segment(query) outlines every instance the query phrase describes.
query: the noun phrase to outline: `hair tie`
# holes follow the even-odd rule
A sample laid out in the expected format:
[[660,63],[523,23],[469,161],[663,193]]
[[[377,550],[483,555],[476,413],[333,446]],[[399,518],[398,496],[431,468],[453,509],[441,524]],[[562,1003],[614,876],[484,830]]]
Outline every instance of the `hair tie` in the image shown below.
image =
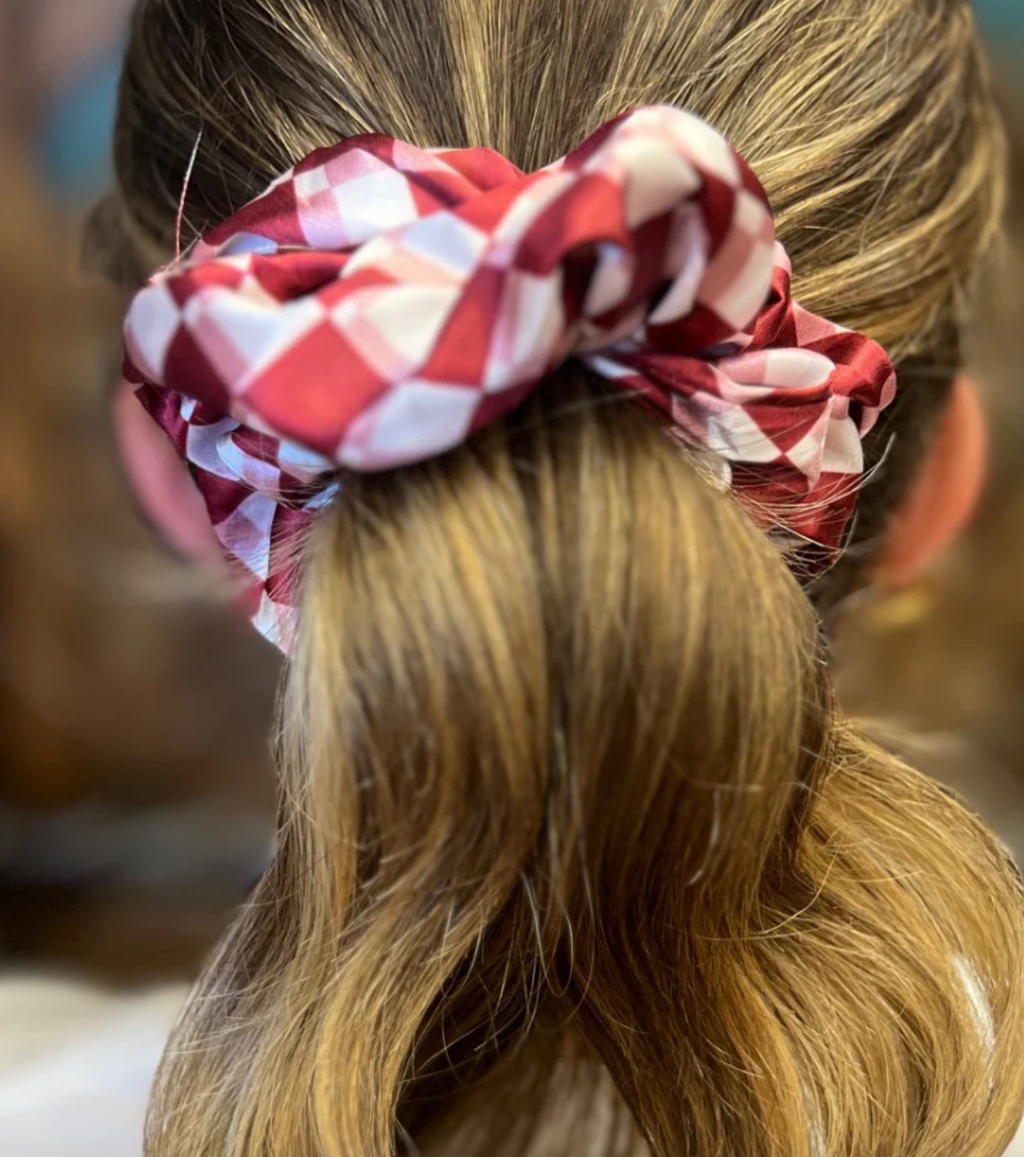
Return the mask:
[[299,538],[335,492],[337,470],[379,471],[427,459],[454,447],[519,404],[557,366],[572,356],[658,412],[681,437],[716,454],[724,476],[756,516],[811,545],[825,566],[840,550],[863,471],[861,440],[896,393],[894,369],[879,345],[800,309],[791,299],[789,261],[776,239],[767,197],[749,167],[711,127],[674,107],[648,107],[612,120],[568,157],[529,175],[488,149],[423,150],[384,136],[359,136],[311,155],[196,246],[186,260],[157,273],[135,299],[126,320],[126,376],[190,467],[222,546],[253,588],[255,624],[286,652],[293,636]]

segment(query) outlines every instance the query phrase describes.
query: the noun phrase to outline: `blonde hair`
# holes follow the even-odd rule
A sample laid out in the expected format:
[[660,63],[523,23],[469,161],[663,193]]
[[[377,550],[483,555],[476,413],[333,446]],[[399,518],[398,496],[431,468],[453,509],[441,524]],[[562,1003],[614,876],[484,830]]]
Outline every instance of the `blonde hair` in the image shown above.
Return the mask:
[[[864,739],[834,704],[817,615],[767,539],[645,415],[614,400],[580,368],[565,367],[513,418],[435,463],[346,485],[308,545],[300,643],[283,696],[280,740],[283,787],[279,857],[207,969],[167,1053],[150,1118],[148,1157],[386,1157],[390,1154],[819,1157],[993,1157],[1011,1137],[1024,1097],[1024,933],[1017,876],[994,841],[953,799]],[[805,305],[885,341],[901,364],[902,402],[868,448],[875,461],[890,447],[884,480],[868,490],[857,544],[880,530],[958,363],[958,311],[997,225],[1004,147],[963,0],[719,0],[683,5],[647,0],[142,0],[128,49],[118,139],[119,191],[97,218],[112,269],[128,281],[170,247],[182,177],[199,128],[204,134],[186,208],[197,229],[229,214],[305,152],[357,131],[384,131],[423,145],[493,145],[526,169],[555,159],[609,115],[641,102],[672,101],[709,118],[751,162],[769,191]]]

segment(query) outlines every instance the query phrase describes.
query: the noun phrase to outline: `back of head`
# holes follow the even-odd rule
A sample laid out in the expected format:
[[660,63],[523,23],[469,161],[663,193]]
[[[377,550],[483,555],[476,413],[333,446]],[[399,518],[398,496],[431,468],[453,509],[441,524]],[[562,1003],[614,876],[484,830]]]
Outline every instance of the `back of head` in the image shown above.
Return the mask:
[[[113,274],[133,284],[172,252],[183,180],[198,133],[203,132],[183,216],[194,233],[225,219],[303,156],[353,133],[380,132],[423,146],[490,146],[527,171],[562,156],[600,124],[624,109],[654,102],[672,103],[708,119],[750,164],[770,196],[779,236],[794,262],[794,294],[805,308],[879,340],[898,363],[900,395],[865,447],[870,472],[884,456],[886,466],[860,501],[853,545],[875,541],[917,462],[921,444],[960,364],[959,315],[970,301],[979,259],[993,240],[1005,191],[1005,147],[969,5],[960,0],[741,0],[662,3],[651,0],[432,0],[428,3],[336,3],[331,0],[256,0],[208,5],[199,0],[145,0],[138,7],[125,70],[116,147],[119,190],[98,216],[106,261]],[[815,598],[825,608],[847,590],[865,552],[854,549]]]
[[[984,1157],[1009,1139],[1024,1091],[1014,1060],[1022,1038],[1022,928],[1015,875],[976,822],[926,781],[870,746],[834,707],[816,613],[770,540],[646,414],[614,398],[587,369],[566,365],[513,415],[440,459],[384,475],[349,479],[306,545],[299,639],[282,706],[283,799],[279,858],[210,967],[166,1060],[148,1138],[151,1157],[382,1157],[395,1151],[447,1154],[729,1154],[733,1157]],[[996,225],[1003,149],[965,4],[957,0],[719,0],[670,6],[658,0],[352,0],[143,0],[137,12],[122,92],[118,196],[101,217],[122,275],[167,257],[189,154],[203,133],[184,208],[198,228],[230,215],[305,153],[357,132],[384,132],[422,146],[490,145],[527,170],[554,160],[610,116],[637,104],[668,101],[707,117],[746,156],[769,192],[803,305],[885,342],[899,363],[902,400],[866,446],[870,464],[889,448],[884,479],[866,490],[854,546],[878,532],[957,365],[958,309]]]

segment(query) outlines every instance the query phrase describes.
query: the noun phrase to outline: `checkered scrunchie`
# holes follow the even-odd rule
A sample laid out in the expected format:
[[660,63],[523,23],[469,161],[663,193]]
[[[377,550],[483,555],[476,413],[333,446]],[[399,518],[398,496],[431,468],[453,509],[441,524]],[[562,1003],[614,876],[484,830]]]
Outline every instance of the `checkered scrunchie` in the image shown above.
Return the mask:
[[686,441],[714,452],[729,483],[758,518],[810,545],[826,563],[841,546],[863,470],[861,439],[896,392],[893,368],[879,345],[802,310],[791,300],[789,260],[777,243],[766,195],[746,163],[706,123],[673,107],[647,107],[612,121],[566,158],[530,175],[488,149],[423,150],[381,135],[361,136],[310,156],[196,246],[186,259],[156,274],[134,301],[126,322],[127,378],[190,467],[220,542],[252,586],[254,621],[263,634],[287,651],[295,626],[296,541],[335,492],[337,468],[375,472],[439,455],[518,405],[557,365],[574,356],[658,413]]

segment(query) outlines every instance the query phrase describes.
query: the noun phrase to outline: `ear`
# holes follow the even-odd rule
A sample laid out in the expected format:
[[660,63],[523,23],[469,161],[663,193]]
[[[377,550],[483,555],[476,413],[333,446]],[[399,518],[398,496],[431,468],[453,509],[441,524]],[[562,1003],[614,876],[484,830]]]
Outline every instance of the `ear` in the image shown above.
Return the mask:
[[904,589],[920,582],[932,562],[959,535],[974,513],[984,486],[988,448],[987,422],[976,386],[968,376],[962,375],[956,379],[948,405],[937,423],[925,461],[906,498],[892,519],[877,578],[880,585],[891,590]]
[[116,386],[112,402],[114,430],[123,465],[142,513],[170,547],[190,558],[222,566],[223,556],[203,500],[186,467],[171,442],[146,413],[134,394],[133,388],[123,378]]

